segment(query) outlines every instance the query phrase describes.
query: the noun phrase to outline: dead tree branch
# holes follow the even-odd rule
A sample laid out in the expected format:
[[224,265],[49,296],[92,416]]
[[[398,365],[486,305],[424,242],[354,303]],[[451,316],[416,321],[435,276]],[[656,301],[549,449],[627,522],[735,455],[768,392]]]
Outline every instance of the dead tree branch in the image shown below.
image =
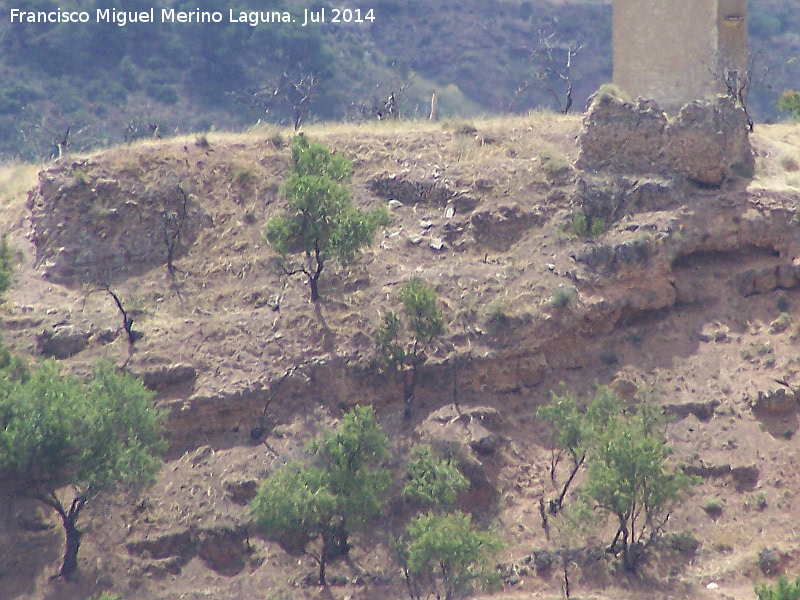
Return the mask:
[[561,113],[568,114],[573,104],[573,89],[574,85],[572,70],[574,59],[582,49],[582,45],[561,42],[556,32],[546,35],[540,29],[538,46],[530,50],[531,78],[523,82],[518,88],[508,106],[510,110],[521,96],[531,88],[538,87],[542,89],[553,98]]
[[186,192],[179,183],[176,187],[182,198],[181,204],[175,212],[171,211],[168,205],[168,200],[165,200],[162,213],[164,240],[167,254],[166,259],[168,271],[174,281],[176,269],[173,263],[176,248],[180,242],[180,236],[187,214],[188,196]]

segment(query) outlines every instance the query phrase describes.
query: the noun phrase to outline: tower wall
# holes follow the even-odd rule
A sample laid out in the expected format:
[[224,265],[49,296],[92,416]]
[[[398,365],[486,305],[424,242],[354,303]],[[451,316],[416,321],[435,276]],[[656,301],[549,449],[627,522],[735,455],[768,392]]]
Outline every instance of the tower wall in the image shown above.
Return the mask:
[[624,91],[632,97],[654,98],[666,107],[680,105],[693,99],[704,98],[726,90],[723,84],[725,72],[734,69],[743,75],[747,64],[747,27],[746,22],[747,0],[614,0],[613,29],[613,81]]

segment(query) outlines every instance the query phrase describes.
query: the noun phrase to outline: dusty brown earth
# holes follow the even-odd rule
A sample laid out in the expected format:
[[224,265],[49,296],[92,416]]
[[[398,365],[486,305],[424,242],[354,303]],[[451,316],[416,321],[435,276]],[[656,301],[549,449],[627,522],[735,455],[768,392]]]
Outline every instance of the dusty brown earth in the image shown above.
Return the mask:
[[[143,376],[172,414],[167,434],[171,450],[154,487],[103,496],[87,506],[77,581],[49,580],[58,567],[63,536],[53,515],[5,494],[0,529],[0,599],[82,599],[109,589],[127,599],[406,598],[401,570],[389,560],[392,532],[402,525],[403,513],[387,515],[383,525],[359,535],[350,559],[330,565],[335,586],[302,585],[315,565],[253,532],[246,504],[256,480],[301,452],[305,441],[355,403],[374,403],[400,463],[413,437],[456,438],[483,444],[483,453],[473,453],[472,490],[460,500],[482,524],[492,522],[507,544],[497,560],[516,570],[501,593],[512,598],[556,598],[562,595],[559,570],[536,570],[531,555],[557,546],[545,539],[538,511],[539,498],[552,495],[548,430],[533,415],[559,382],[586,399],[597,385],[612,384],[628,399],[638,391],[666,406],[675,458],[703,478],[669,520],[668,535],[639,575],[614,574],[611,557],[588,549],[571,574],[573,598],[754,598],[753,583],[799,572],[797,406],[793,388],[800,387],[800,215],[800,125],[756,126],[756,178],[728,180],[719,190],[653,178],[596,177],[593,184],[629,200],[609,231],[587,241],[570,234],[569,226],[585,191],[584,176],[573,168],[580,119],[535,114],[524,118],[470,123],[333,126],[306,132],[354,161],[353,196],[365,208],[389,204],[393,219],[356,264],[324,273],[319,306],[312,306],[304,282],[280,275],[262,238],[263,224],[282,206],[278,188],[290,157],[287,132],[268,131],[143,143],[86,156],[69,156],[43,168],[9,164],[0,177],[0,220],[22,255],[0,316],[3,338],[21,353],[57,353],[67,368],[82,373],[104,356]],[[435,284],[449,328],[425,369],[411,426],[404,422],[398,382],[378,372],[372,339],[383,310],[396,307],[397,286],[414,275]],[[130,349],[117,310],[105,287],[117,293],[143,337]],[[722,505],[712,516],[702,509],[710,498]],[[170,238],[173,242],[173,274],[166,265]],[[597,547],[614,531],[598,530]]]

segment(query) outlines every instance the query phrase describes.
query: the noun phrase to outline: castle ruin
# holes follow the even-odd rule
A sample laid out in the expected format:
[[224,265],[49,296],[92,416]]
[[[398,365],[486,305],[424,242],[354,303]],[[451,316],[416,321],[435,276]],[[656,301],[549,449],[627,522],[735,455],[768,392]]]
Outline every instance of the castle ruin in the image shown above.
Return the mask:
[[738,85],[746,76],[748,58],[747,43],[747,0],[613,0],[613,82],[631,97],[653,98],[666,108],[674,108],[694,99],[704,99],[714,94],[727,92],[726,80],[732,85]]

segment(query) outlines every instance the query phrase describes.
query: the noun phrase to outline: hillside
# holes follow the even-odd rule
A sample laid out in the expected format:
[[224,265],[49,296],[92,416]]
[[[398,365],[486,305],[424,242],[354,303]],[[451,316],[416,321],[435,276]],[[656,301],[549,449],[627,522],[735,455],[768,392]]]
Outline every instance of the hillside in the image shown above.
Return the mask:
[[[314,73],[317,81],[309,106],[311,119],[356,121],[373,118],[373,113],[394,91],[399,109],[406,117],[428,117],[432,91],[438,90],[440,118],[528,112],[533,107],[554,107],[553,99],[544,87],[534,85],[517,94],[532,78],[531,50],[540,49],[539,37],[556,34],[555,55],[558,61],[565,45],[582,46],[572,65],[576,110],[582,110],[588,96],[611,77],[611,10],[609,1],[469,0],[440,0],[436,2],[380,0],[372,4],[374,21],[350,25],[328,23],[313,28],[271,23],[255,27],[240,23],[200,24],[50,24],[10,23],[6,12],[0,20],[0,158],[39,159],[58,155],[58,141],[65,141],[74,152],[151,136],[153,126],[164,136],[195,131],[245,129],[260,121],[289,124],[297,97],[291,86],[308,74]],[[753,0],[750,4],[750,27],[755,79],[750,101],[756,120],[778,119],[775,102],[782,90],[797,87],[800,44],[799,0]],[[293,1],[252,0],[249,10],[287,10],[301,18],[305,5]],[[93,9],[95,2],[42,0],[35,5],[41,9]],[[126,3],[127,10],[180,5],[175,2],[136,2]],[[229,6],[219,0],[206,0],[202,8],[228,14]]]
[[[800,125],[758,126],[752,139],[758,155],[754,180],[729,179],[720,190],[661,178],[609,179],[604,184],[635,199],[604,234],[587,241],[569,233],[585,176],[573,168],[580,118],[539,115],[437,125],[402,122],[311,127],[306,134],[354,160],[353,198],[361,207],[391,206],[392,221],[356,264],[322,277],[320,305],[311,306],[303,282],[279,274],[261,237],[264,222],[282,206],[277,191],[290,159],[289,132],[266,128],[245,135],[219,134],[140,142],[88,155],[69,155],[42,168],[8,165],[0,178],[0,221],[24,256],[0,315],[4,340],[20,352],[58,354],[68,369],[83,374],[98,357],[107,357],[146,378],[170,412],[170,452],[155,487],[108,496],[87,508],[78,581],[53,581],[63,538],[51,515],[5,493],[0,533],[0,599],[85,598],[107,589],[131,599],[407,598],[402,573],[389,559],[394,516],[357,540],[351,560],[329,566],[338,583],[326,589],[302,584],[314,564],[253,533],[245,504],[254,482],[297,454],[310,436],[358,402],[374,404],[399,461],[417,435],[466,447],[472,489],[459,502],[483,523],[494,522],[506,544],[500,560],[507,568],[503,598],[559,598],[559,570],[534,567],[533,554],[553,548],[541,528],[538,499],[551,494],[549,430],[534,414],[560,384],[588,399],[597,385],[612,385],[629,401],[638,390],[665,407],[675,458],[703,479],[669,521],[670,536],[638,577],[613,572],[610,556],[588,550],[573,579],[573,595],[603,598],[754,598],[752,583],[799,572],[796,491],[800,488],[797,402],[775,380],[799,386],[800,238],[798,219]],[[449,328],[424,371],[410,425],[404,421],[400,388],[377,369],[373,335],[399,284],[415,275],[435,284]],[[130,351],[106,284],[119,295],[144,335]],[[162,234],[169,213],[182,223],[170,276]],[[710,498],[723,506],[713,517],[701,509]]]

